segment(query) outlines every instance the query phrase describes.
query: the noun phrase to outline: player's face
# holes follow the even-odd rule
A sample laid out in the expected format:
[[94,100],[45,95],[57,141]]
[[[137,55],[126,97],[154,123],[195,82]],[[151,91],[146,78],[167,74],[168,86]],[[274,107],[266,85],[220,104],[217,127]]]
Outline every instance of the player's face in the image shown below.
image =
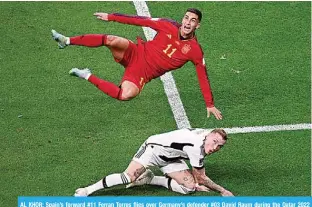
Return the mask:
[[187,36],[192,35],[197,28],[199,28],[200,24],[198,19],[198,15],[191,12],[186,12],[182,20],[181,33],[182,36]]
[[226,142],[219,133],[211,133],[206,136],[205,147],[205,153],[209,155],[220,150]]

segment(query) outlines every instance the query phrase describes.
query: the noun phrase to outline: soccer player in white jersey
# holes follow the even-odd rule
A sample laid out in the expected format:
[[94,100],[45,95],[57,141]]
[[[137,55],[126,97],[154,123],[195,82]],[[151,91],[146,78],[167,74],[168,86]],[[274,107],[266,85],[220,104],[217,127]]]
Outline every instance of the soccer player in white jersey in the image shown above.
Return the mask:
[[[129,187],[146,184],[162,186],[179,193],[184,194],[188,194],[196,191],[207,191],[211,190],[219,192],[223,196],[233,196],[232,192],[217,184],[210,179],[205,173],[204,160],[205,156],[209,155],[218,151],[223,147],[227,140],[227,133],[222,129],[215,129],[210,132],[199,129],[181,129],[165,133],[151,136],[141,145],[141,146],[126,169],[123,173],[117,173],[106,176],[96,183],[84,188],[78,188],[75,192],[74,196],[87,196],[98,190],[108,188],[116,185],[125,184]],[[155,176],[149,167],[158,166],[165,176]],[[191,171],[188,166],[184,160],[189,160],[192,168]]]

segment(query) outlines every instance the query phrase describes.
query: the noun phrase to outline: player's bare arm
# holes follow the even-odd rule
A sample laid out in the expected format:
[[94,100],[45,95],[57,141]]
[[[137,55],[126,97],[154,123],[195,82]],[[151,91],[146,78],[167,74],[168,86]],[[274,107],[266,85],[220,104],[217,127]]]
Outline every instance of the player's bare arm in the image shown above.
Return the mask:
[[196,68],[196,71],[200,87],[201,91],[205,101],[207,110],[207,117],[209,118],[211,113],[215,116],[217,120],[221,120],[223,118],[221,113],[214,105],[213,97],[210,84],[209,81],[207,71],[205,64],[205,61],[203,57],[203,53],[201,52],[199,56],[200,58],[195,59],[193,62]]
[[204,177],[203,177],[202,181],[203,185],[204,185],[216,191],[221,192],[219,193],[223,196],[235,196],[232,193],[221,186],[212,181],[208,176]]
[[212,190],[207,187],[203,185],[198,184],[198,181],[196,177],[193,173],[192,171],[193,178],[194,176],[195,184],[196,191],[207,192],[211,191]]
[[205,168],[201,169],[199,169],[193,168],[193,172],[192,172],[199,184],[201,184],[207,187],[212,190],[219,192],[222,196],[235,196],[232,193],[221,186],[212,181],[208,176],[206,176],[205,172]]

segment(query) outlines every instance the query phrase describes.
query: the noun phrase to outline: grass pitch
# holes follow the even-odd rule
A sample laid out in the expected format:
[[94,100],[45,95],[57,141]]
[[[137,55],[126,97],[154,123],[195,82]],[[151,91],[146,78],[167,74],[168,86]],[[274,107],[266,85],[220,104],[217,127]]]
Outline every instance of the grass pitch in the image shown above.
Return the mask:
[[[0,172],[1,177],[0,206],[15,206],[18,196],[71,196],[76,188],[95,182],[110,173],[123,171],[142,142],[150,135],[175,129],[176,125],[160,80],[156,79],[147,85],[138,97],[128,102],[120,102],[104,95],[88,82],[68,76],[68,71],[73,67],[90,67],[96,75],[119,84],[124,69],[114,62],[107,48],[69,47],[60,51],[50,35],[50,30],[54,29],[69,36],[90,33],[103,33],[114,34],[135,40],[136,36],[144,36],[142,28],[111,22],[107,23],[96,20],[92,15],[96,11],[136,14],[133,2],[0,2],[0,14],[2,43],[0,49],[1,86],[0,91],[0,137],[1,141]],[[204,12],[201,28],[197,31],[198,39],[203,48],[216,105],[223,112],[224,120],[207,119],[205,106],[199,88],[193,64],[187,64],[183,68],[173,72],[183,103],[192,126],[204,128],[306,123],[311,122],[311,17],[311,2],[178,2],[147,2],[153,17],[165,17],[180,20],[187,7],[198,7]],[[240,196],[311,196],[311,130],[295,131],[230,135],[229,143],[222,151],[206,159],[207,173],[212,179]],[[163,188],[149,186],[126,190],[121,186],[100,192],[95,195],[161,195],[180,196]],[[217,193],[196,193],[197,196],[215,196]]]

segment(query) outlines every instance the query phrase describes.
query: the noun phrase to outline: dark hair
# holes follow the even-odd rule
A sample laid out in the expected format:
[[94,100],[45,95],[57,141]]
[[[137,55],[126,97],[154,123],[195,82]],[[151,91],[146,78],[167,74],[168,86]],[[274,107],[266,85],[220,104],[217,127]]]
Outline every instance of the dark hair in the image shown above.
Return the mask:
[[227,134],[223,129],[217,128],[213,130],[212,129],[211,133],[217,133],[221,135],[223,139],[223,140],[227,140]]
[[201,11],[197,10],[199,9],[193,8],[188,8],[186,12],[190,12],[196,14],[198,17],[199,22],[200,22],[202,18],[202,14]]

